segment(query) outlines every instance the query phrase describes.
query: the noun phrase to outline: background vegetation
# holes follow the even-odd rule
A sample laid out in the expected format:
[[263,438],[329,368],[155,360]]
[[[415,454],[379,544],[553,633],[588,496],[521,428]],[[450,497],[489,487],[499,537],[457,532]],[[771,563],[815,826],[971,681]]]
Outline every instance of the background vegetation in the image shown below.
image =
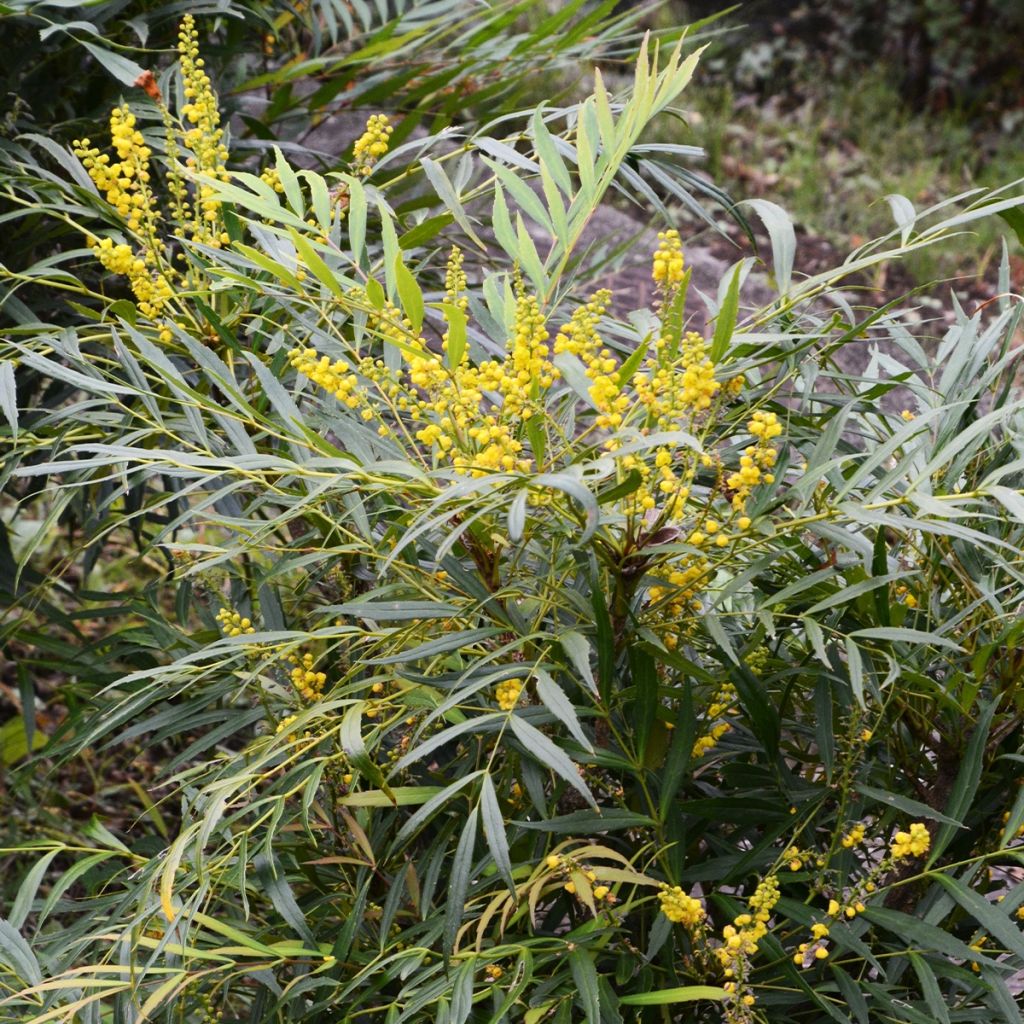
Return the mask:
[[[10,114],[0,148],[4,224],[0,580],[4,612],[4,879],[0,886],[0,1019],[15,1021],[720,1021],[1020,1021],[1024,810],[1019,648],[1024,490],[1012,246],[1024,193],[986,157],[993,184],[947,197],[831,191],[803,143],[798,189],[773,181],[804,218],[845,201],[879,236],[843,248],[813,247],[781,206],[760,196],[725,140],[744,138],[694,110],[735,111],[726,88],[768,89],[741,77],[757,53],[720,18],[683,32],[663,9],[505,4],[8,5]],[[929,48],[928,70],[895,118],[933,126],[960,117],[971,140],[1005,114],[1008,69],[984,40],[950,55],[937,30],[956,13],[940,2],[908,11],[905,37]],[[869,42],[874,6],[852,2],[846,16],[802,31],[797,8],[770,56],[774,77],[808,93],[801,115],[778,103],[778,122],[862,101],[864,145],[881,158],[878,106],[892,83],[813,95],[815,49],[853,56]],[[910,264],[912,275],[988,245],[997,238],[992,294],[968,309],[945,296],[941,337],[892,293],[873,303],[851,289]],[[661,232],[642,255],[650,303],[617,279],[638,241],[592,234],[602,208],[642,208]],[[710,290],[695,287],[686,252],[697,226],[724,231],[730,259]],[[947,101],[965,59],[989,91]],[[353,129],[333,153],[323,132],[354,110]],[[696,173],[698,140],[731,189]]]

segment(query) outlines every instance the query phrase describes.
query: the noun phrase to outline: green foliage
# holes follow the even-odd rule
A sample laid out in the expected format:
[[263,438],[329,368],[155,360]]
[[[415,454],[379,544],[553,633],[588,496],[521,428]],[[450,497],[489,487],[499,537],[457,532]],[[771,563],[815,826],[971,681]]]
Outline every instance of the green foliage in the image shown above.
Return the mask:
[[[966,195],[923,211],[894,198],[895,229],[816,278],[796,273],[793,225],[774,203],[753,206],[770,233],[776,300],[761,310],[741,306],[742,263],[723,278],[707,340],[686,330],[696,304],[675,232],[663,232],[652,266],[657,304],[619,317],[604,294],[578,294],[609,254],[581,249],[582,230],[612,190],[645,198],[644,155],[669,163],[679,152],[639,143],[652,118],[679,101],[698,56],[643,42],[629,88],[612,95],[602,81],[581,105],[548,106],[467,129],[454,149],[446,134],[378,153],[379,122],[345,171],[295,170],[279,151],[260,173],[207,166],[220,128],[171,98],[125,110],[113,191],[90,144],[49,148],[61,171],[41,167],[24,141],[9,149],[4,189],[31,217],[64,219],[90,246],[8,271],[12,282],[75,297],[53,324],[24,306],[0,347],[7,535],[4,636],[18,645],[28,707],[35,680],[57,672],[67,713],[15,784],[30,795],[42,757],[75,766],[133,749],[152,774],[131,790],[138,820],[51,821],[18,849],[19,881],[0,923],[1,1019],[36,1022],[116,1019],[298,1021],[718,1021],[1019,1020],[1009,984],[1024,966],[1019,868],[1024,806],[1013,785],[1023,761],[1018,646],[1024,502],[1014,340],[1022,310],[1014,301],[956,319],[934,352],[922,347],[892,310],[855,310],[837,289],[845,277],[958,237],[966,225],[1024,204],[1018,191]],[[849,345],[872,352],[863,375],[839,368]],[[73,272],[100,257],[103,290]]]

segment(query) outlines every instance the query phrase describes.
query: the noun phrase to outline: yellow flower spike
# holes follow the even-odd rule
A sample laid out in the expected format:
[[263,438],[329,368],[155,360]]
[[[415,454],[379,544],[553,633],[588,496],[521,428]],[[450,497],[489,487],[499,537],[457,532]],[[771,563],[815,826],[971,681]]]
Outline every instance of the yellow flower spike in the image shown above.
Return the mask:
[[675,287],[682,279],[684,272],[684,260],[681,243],[678,231],[672,229],[658,233],[659,248],[655,251],[652,262],[652,277],[655,282],[667,290]]
[[394,130],[386,115],[376,114],[371,116],[367,122],[364,132],[354,144],[353,154],[357,172],[365,177],[370,175],[376,162],[387,153],[390,143],[390,137]]
[[556,854],[551,854],[546,857],[545,862],[546,865],[549,870],[556,870],[562,865],[562,858]]
[[216,614],[215,618],[225,636],[233,637],[257,632],[249,618],[241,616],[238,612],[225,607]]
[[671,886],[663,885],[659,895],[662,913],[673,923],[680,923],[689,928],[694,928],[704,920],[705,912],[704,908],[700,901],[686,893],[678,886]]
[[593,890],[593,895],[595,899],[602,900],[606,898],[610,891],[609,887],[604,885],[598,885]]
[[[203,60],[199,55],[198,34],[193,16],[186,13],[179,28],[178,51],[185,102],[180,112],[186,127],[183,141],[192,154],[185,163],[199,173],[225,180],[229,177],[225,167],[229,152],[223,140],[224,132],[220,125],[219,105]],[[203,185],[197,192],[194,203],[192,233],[196,240],[219,248],[222,229],[220,223],[220,202],[212,198],[212,188]]]
[[841,908],[839,902],[833,898],[829,900],[827,911],[829,916],[837,916],[840,912]]
[[829,952],[827,948],[823,946],[820,946],[815,950],[814,955],[816,959],[821,960],[825,959],[829,956]]

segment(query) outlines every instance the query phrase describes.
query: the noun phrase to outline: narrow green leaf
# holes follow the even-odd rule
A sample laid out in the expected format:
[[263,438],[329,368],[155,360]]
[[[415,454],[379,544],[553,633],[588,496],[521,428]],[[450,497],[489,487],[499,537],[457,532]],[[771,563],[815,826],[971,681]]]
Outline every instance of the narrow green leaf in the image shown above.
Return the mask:
[[369,755],[362,734],[362,715],[367,702],[359,700],[349,708],[343,718],[339,734],[340,742],[350,763],[395,804],[394,795],[381,770]]
[[413,274],[405,265],[399,252],[395,260],[394,270],[397,290],[402,308],[412,325],[412,330],[417,334],[421,331],[424,317],[424,302],[422,292]]
[[578,947],[569,952],[569,963],[576,991],[576,996],[584,1011],[584,1018],[587,1024],[601,1024],[599,989],[599,979],[594,960],[594,952],[584,947]]
[[50,864],[61,850],[57,849],[46,853],[35,862],[22,881],[8,915],[8,921],[13,928],[20,930],[32,909],[32,905],[40,885],[45,876]]
[[16,394],[16,386],[14,364],[8,360],[2,360],[0,364],[0,409],[11,428],[13,437],[16,441],[18,434],[18,414]]
[[930,632],[914,629],[898,627],[873,627],[857,630],[849,634],[850,637],[916,644],[925,644],[934,645],[956,651],[962,651],[962,647],[949,639]]
[[287,881],[283,876],[280,865],[269,857],[261,854],[255,858],[254,865],[263,891],[270,899],[274,907],[284,920],[309,947],[316,949],[317,943]]
[[796,245],[796,236],[792,221],[784,209],[776,204],[764,199],[745,200],[743,204],[751,206],[759,216],[768,232],[771,243],[773,271],[776,285],[781,295],[785,296],[790,288]]
[[866,707],[865,698],[864,675],[863,659],[859,648],[852,638],[848,636],[844,642],[847,658],[847,667],[852,690],[857,703],[862,709]]
[[18,978],[29,985],[42,984],[42,973],[37,959],[26,941],[8,921],[0,918],[0,963],[6,964]]
[[515,894],[516,888],[512,873],[512,867],[504,820],[490,774],[484,772],[480,796],[480,810],[484,834],[496,866],[510,893]]
[[687,678],[683,680],[683,685],[671,741],[664,765],[660,772],[659,817],[663,823],[667,821],[672,804],[689,767],[696,735],[696,717],[694,712],[693,689],[691,680]]
[[1024,934],[1021,929],[998,904],[990,902],[977,892],[964,886],[960,881],[947,874],[939,872],[931,875],[934,880],[949,892],[956,902],[969,914],[994,938],[1015,954],[1019,958],[1024,958]]
[[728,995],[723,988],[708,986],[687,986],[622,996],[618,999],[621,1004],[635,1006],[655,1006],[706,1000],[722,1002]]
[[736,327],[739,305],[739,295],[741,272],[741,265],[737,265],[734,270],[727,291],[716,318],[710,354],[711,361],[716,364],[722,361],[728,350],[728,346]]
[[140,65],[118,53],[97,45],[78,39],[80,44],[115,78],[125,86],[134,86],[136,81],[144,70]]
[[642,762],[655,720],[658,700],[658,679],[657,668],[651,654],[643,648],[634,646],[630,648],[628,656],[634,698],[631,704],[630,720],[637,751]]
[[598,807],[595,800],[572,760],[543,733],[513,712],[509,720],[512,731],[530,757],[551,770],[567,782],[583,796],[592,807]]
[[864,796],[903,812],[914,818],[924,817],[933,820],[947,823],[959,827],[960,823],[938,811],[919,801],[870,786],[862,784],[858,784],[854,787]]
[[337,298],[344,298],[345,293],[344,289],[333,273],[309,241],[298,232],[293,229],[289,229],[289,233],[296,250],[304,263],[312,272],[317,279]]
[[287,161],[279,148],[274,145],[273,150],[275,158],[275,168],[282,185],[287,203],[296,216],[305,217],[305,206],[300,185],[296,174]]
[[950,1019],[945,999],[940,989],[935,975],[925,957],[913,951],[909,951],[907,955],[920,983],[922,993],[930,1011],[935,1017],[936,1024],[950,1024]]
[[450,958],[463,916],[470,880],[477,828],[478,811],[475,806],[467,817],[451,864],[443,929],[443,948],[446,961]]
[[548,709],[563,723],[574,738],[585,750],[591,751],[591,745],[581,726],[574,707],[562,689],[545,670],[538,668],[535,672],[537,694]]
[[352,259],[355,266],[360,266],[362,261],[366,238],[367,210],[366,194],[361,182],[357,179],[346,176],[344,180],[347,186],[349,195],[349,204],[347,214],[348,236]]
[[[988,738],[998,702],[992,699],[984,708],[972,733],[965,752],[961,760],[959,770],[944,811],[947,816],[956,821],[963,822],[974,801],[983,771]],[[957,825],[943,823],[934,839],[927,863],[929,868],[945,850],[959,830]]]

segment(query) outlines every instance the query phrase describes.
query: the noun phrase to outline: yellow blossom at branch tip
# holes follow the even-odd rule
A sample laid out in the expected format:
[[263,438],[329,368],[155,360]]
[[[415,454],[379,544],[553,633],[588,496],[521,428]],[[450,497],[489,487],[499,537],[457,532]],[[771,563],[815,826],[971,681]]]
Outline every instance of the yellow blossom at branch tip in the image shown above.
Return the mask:
[[386,115],[374,114],[368,119],[364,132],[356,141],[353,148],[353,155],[358,173],[363,176],[368,176],[372,171],[374,164],[387,153],[390,143],[390,137],[394,129]]
[[930,835],[925,824],[918,822],[909,824],[909,831],[898,831],[890,844],[890,852],[893,858],[897,860],[914,858],[924,856],[930,848]]
[[672,229],[658,233],[659,248],[654,253],[652,264],[652,277],[655,282],[667,288],[673,287],[681,281],[684,271],[684,259],[679,235],[676,230]]

